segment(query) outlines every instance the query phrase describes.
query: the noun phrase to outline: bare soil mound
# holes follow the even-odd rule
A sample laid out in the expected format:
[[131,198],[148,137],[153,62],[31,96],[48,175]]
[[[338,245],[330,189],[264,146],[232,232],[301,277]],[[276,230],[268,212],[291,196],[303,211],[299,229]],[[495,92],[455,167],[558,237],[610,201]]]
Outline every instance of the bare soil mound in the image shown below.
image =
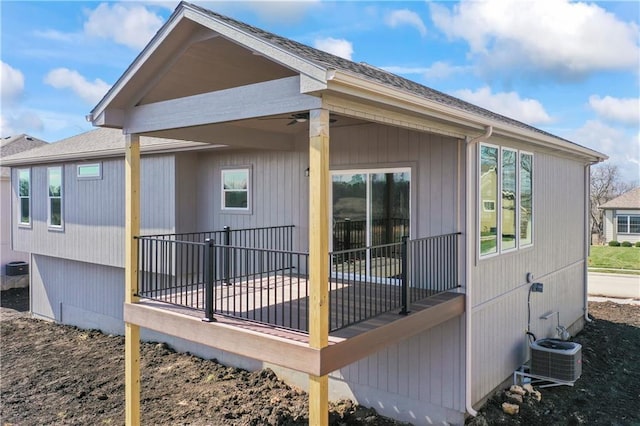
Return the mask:
[[542,397],[540,401],[528,394],[524,398],[517,415],[508,415],[503,412],[502,403],[514,401],[503,391],[497,392],[483,407],[476,418],[468,419],[467,425],[524,425],[528,426],[577,425],[640,425],[640,306],[610,302],[596,303],[590,302],[589,307],[593,322],[587,324],[583,331],[571,340],[582,344],[582,375],[573,387],[564,386],[539,389]]
[[[124,339],[120,336],[108,336],[96,331],[89,331],[27,318],[28,295],[22,288],[2,292],[0,299],[2,349],[0,355],[0,419],[4,425],[81,424],[124,424]],[[204,360],[188,354],[177,354],[163,344],[142,344],[142,424],[238,425],[304,425],[308,423],[307,393],[282,383],[271,370],[251,372],[225,366],[214,360]],[[625,425],[640,424],[640,306],[606,303],[589,303],[594,319],[575,340],[583,345],[583,374],[575,386],[541,389],[541,402],[526,396],[518,415],[504,415],[501,405],[507,398],[503,392],[493,395],[477,417],[466,422],[473,425],[568,425],[588,424]],[[357,405],[349,401],[342,401],[331,406],[330,421],[331,425],[396,425],[403,424],[378,415],[375,410]]]
[[[23,290],[2,291],[0,332],[2,341],[0,357],[1,376],[0,389],[0,419],[3,425],[59,425],[124,424],[124,338],[28,318],[24,313],[28,308],[28,297]],[[308,425],[307,393],[284,384],[271,370],[251,372],[222,365],[215,360],[204,360],[188,354],[177,354],[164,344],[145,343],[141,345],[142,424],[237,425]],[[399,425],[404,424],[378,415],[375,410],[357,405],[349,401],[341,401],[331,405],[330,425]]]

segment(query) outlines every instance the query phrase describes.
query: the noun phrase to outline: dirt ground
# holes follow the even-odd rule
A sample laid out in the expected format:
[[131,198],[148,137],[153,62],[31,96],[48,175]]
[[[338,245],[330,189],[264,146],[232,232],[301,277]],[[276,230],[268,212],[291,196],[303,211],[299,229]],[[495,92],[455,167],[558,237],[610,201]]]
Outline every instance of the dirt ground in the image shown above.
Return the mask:
[[479,426],[490,425],[524,425],[528,426],[545,425],[640,425],[640,305],[620,304],[608,301],[599,303],[589,302],[589,309],[593,322],[587,324],[584,330],[571,340],[582,344],[582,375],[573,387],[562,386],[540,389],[541,400],[537,401],[532,395],[526,394],[517,415],[508,415],[503,412],[502,403],[512,402],[504,391],[498,392],[485,404],[476,418],[467,420],[467,425]]
[[[124,424],[124,339],[119,336],[108,336],[96,331],[88,331],[27,318],[28,294],[26,290],[14,289],[0,293],[0,324],[0,420],[3,425],[80,424]],[[308,423],[307,394],[283,383],[269,370],[250,372],[224,366],[213,360],[205,360],[186,354],[176,354],[164,344],[142,344],[142,424],[237,425],[303,425]],[[586,424],[629,425],[640,423],[640,306],[606,303],[590,303],[591,313],[595,319],[575,340],[583,345],[583,374],[574,387],[542,389],[542,400],[538,402],[527,396],[517,416],[503,414],[501,405],[506,399],[503,393],[496,394],[469,424],[560,425]],[[332,405],[330,420],[331,425],[396,425],[403,424],[377,415],[374,410],[343,401]]]

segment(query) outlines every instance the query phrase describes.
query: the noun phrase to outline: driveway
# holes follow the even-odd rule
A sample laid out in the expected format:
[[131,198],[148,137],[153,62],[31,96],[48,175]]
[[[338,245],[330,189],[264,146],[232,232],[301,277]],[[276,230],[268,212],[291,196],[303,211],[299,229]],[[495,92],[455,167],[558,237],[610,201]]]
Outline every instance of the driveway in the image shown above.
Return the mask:
[[588,294],[591,296],[600,296],[616,298],[627,298],[640,299],[640,275],[629,275],[588,272]]

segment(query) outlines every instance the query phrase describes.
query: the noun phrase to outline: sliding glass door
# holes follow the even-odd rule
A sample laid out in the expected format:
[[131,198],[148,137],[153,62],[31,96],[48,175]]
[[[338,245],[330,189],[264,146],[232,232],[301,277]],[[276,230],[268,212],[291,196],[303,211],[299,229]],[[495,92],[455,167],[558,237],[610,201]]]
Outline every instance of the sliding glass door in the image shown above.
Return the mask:
[[410,169],[389,169],[346,171],[337,171],[332,173],[332,252],[344,252],[333,259],[332,272],[357,276],[365,275],[374,278],[392,278],[399,274],[400,260],[400,244],[403,236],[410,236]]

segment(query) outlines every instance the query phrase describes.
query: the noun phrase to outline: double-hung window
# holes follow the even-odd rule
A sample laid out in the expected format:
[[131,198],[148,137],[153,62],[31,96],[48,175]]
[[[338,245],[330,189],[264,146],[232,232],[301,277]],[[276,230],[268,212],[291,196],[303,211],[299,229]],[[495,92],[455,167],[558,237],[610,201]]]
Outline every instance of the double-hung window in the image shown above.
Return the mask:
[[63,228],[63,184],[62,167],[58,166],[56,167],[49,167],[47,170],[48,194],[48,226],[51,228]]
[[640,234],[640,215],[617,215],[617,234]]
[[31,201],[31,176],[30,169],[18,169],[18,177],[19,215],[19,225],[30,225],[31,223],[30,205]]
[[511,148],[481,144],[478,167],[479,175],[478,187],[480,208],[478,228],[479,248],[480,257],[516,250],[533,244],[533,154]]
[[222,186],[222,198],[221,202],[222,210],[250,211],[250,168],[239,168],[237,169],[224,169],[221,174]]

